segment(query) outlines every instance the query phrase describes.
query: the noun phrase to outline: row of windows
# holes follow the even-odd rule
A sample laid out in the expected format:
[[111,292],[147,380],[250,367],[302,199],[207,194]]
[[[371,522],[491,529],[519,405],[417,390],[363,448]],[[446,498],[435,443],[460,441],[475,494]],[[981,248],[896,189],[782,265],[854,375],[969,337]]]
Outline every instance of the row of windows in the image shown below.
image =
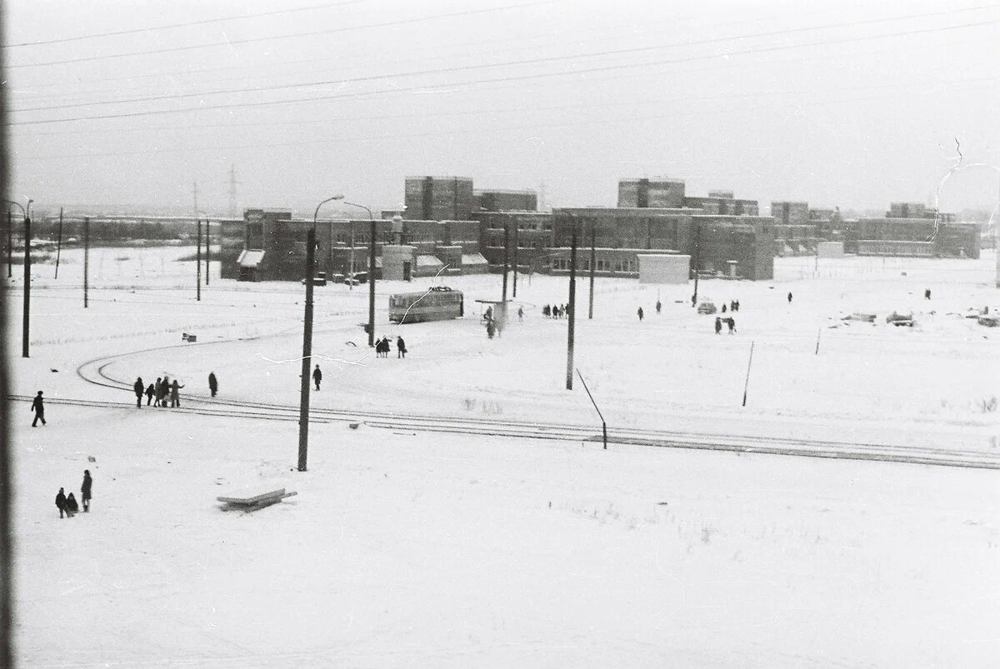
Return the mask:
[[[637,261],[631,260],[618,260],[614,261],[597,259],[595,263],[595,271],[632,272],[638,272],[638,267]],[[570,270],[571,266],[570,259],[557,258],[552,260],[552,268],[558,270]],[[577,262],[577,269],[580,271],[590,271],[590,262],[588,257]]]

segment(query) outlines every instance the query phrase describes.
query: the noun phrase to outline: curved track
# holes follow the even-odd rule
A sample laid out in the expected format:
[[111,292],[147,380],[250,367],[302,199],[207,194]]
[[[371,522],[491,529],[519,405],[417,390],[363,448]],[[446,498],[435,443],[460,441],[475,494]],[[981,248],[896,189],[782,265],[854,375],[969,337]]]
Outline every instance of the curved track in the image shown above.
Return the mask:
[[[983,451],[925,446],[896,446],[883,444],[717,434],[697,432],[624,428],[608,428],[608,443],[661,447],[798,456],[819,458],[862,460],[999,470],[1000,456]],[[362,423],[373,428],[545,440],[602,442],[599,426],[461,417],[420,413],[391,413],[346,409],[310,408],[310,420],[319,423],[341,422]],[[171,410],[201,415],[264,420],[298,421],[299,407],[271,403],[229,400],[186,394],[185,401],[194,406]],[[108,376],[105,369],[118,360],[144,351],[134,351],[88,361],[77,368],[78,375],[89,383],[126,392],[133,397],[130,383]],[[98,402],[54,399],[49,402],[101,407],[128,408],[132,402]],[[232,342],[226,341],[163,347],[151,350]],[[27,396],[10,396],[18,401],[31,401]]]

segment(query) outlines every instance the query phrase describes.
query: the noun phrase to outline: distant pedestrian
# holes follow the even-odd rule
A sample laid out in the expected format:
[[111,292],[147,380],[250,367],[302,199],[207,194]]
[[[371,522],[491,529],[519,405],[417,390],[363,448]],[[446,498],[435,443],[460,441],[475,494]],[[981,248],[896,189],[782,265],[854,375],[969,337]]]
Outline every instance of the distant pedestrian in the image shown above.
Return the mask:
[[147,406],[150,406],[153,401],[154,396],[156,391],[155,392],[155,387],[152,382],[146,389],[145,393],[147,400]]
[[38,391],[36,396],[33,400],[31,407],[31,409],[36,414],[32,423],[32,427],[36,427],[40,419],[44,427],[46,423],[44,416],[43,393],[42,391]]
[[551,317],[551,307],[547,304],[543,306],[542,311],[543,316],[547,318]]
[[734,334],[735,330],[735,322],[732,317],[728,317],[726,320],[728,326],[728,330],[730,335]]
[[216,397],[218,390],[218,382],[214,372],[210,372],[208,379],[208,383],[210,391],[211,397]]
[[492,340],[495,335],[496,329],[493,320],[488,321],[486,327],[488,338]]
[[391,351],[391,344],[387,336],[383,336],[382,341],[382,351],[383,357],[387,359]]
[[523,307],[519,306],[518,311],[518,315],[519,321],[523,321],[524,313]]
[[60,518],[63,518],[66,511],[66,501],[67,499],[64,492],[64,488],[61,487],[55,499],[55,503],[58,509],[60,514]]
[[72,517],[79,511],[79,507],[74,495],[71,491],[66,499],[65,505],[65,509],[68,517]]
[[721,313],[726,313],[727,309],[727,305],[724,303],[723,302],[721,309]]
[[157,407],[161,406],[162,392],[162,378],[158,377],[156,380],[154,388],[154,401],[153,406]]
[[319,392],[322,379],[322,373],[318,364],[317,364],[313,372],[312,376],[315,386],[315,390]]
[[926,300],[930,300],[931,298],[931,290],[929,289],[925,289],[925,291],[924,296]]
[[160,384],[158,393],[159,405],[162,409],[168,407],[169,384],[169,377],[164,376]]
[[552,312],[553,318],[557,318],[556,319],[560,318],[560,314],[558,305],[554,305],[552,308]]
[[170,394],[171,408],[180,407],[179,389],[184,387],[182,384],[181,386],[175,378],[170,387]]
[[730,311],[733,312],[737,310],[736,303],[734,299],[732,302],[731,300],[729,307],[730,307]]
[[92,479],[89,470],[84,470],[84,476],[81,488],[81,499],[84,513],[89,512],[89,507],[92,496]]
[[637,311],[637,315],[640,322],[643,320],[644,314],[643,310],[640,306]]
[[793,299],[793,296],[791,292],[789,292],[787,296],[787,300],[790,305]]
[[398,353],[397,358],[405,358],[406,352],[407,354],[407,349],[404,341],[402,337],[397,337],[397,347]]
[[692,295],[691,301],[692,307],[696,306],[697,297],[696,295]]
[[658,299],[655,306],[656,310],[656,313],[659,314],[661,313],[661,308],[662,306],[660,300]]
[[734,306],[734,311],[739,311],[740,307],[740,303],[739,300],[736,300]]
[[716,317],[715,322],[714,329],[715,327],[715,332],[717,335],[721,333],[722,328],[722,324],[721,317]]
[[137,399],[137,408],[141,408],[142,404],[142,400],[145,390],[145,384],[139,376],[134,384],[133,389]]

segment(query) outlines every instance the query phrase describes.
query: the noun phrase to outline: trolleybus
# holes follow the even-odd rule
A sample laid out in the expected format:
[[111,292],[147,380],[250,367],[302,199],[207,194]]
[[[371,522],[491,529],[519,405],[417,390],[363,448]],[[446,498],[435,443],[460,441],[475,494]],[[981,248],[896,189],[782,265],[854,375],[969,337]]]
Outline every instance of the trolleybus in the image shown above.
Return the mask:
[[464,297],[461,291],[441,286],[435,286],[424,292],[417,292],[391,295],[389,299],[389,320],[401,324],[437,320],[460,318],[464,316]]

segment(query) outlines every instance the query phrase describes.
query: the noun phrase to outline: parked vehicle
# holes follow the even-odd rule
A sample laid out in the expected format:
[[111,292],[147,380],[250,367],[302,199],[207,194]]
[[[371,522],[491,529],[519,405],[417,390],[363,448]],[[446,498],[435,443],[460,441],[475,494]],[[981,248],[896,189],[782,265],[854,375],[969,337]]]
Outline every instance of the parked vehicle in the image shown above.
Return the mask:
[[391,295],[389,299],[389,320],[398,323],[411,323],[435,320],[443,320],[464,317],[464,297],[462,292],[448,287],[439,286],[431,288],[427,291]]

